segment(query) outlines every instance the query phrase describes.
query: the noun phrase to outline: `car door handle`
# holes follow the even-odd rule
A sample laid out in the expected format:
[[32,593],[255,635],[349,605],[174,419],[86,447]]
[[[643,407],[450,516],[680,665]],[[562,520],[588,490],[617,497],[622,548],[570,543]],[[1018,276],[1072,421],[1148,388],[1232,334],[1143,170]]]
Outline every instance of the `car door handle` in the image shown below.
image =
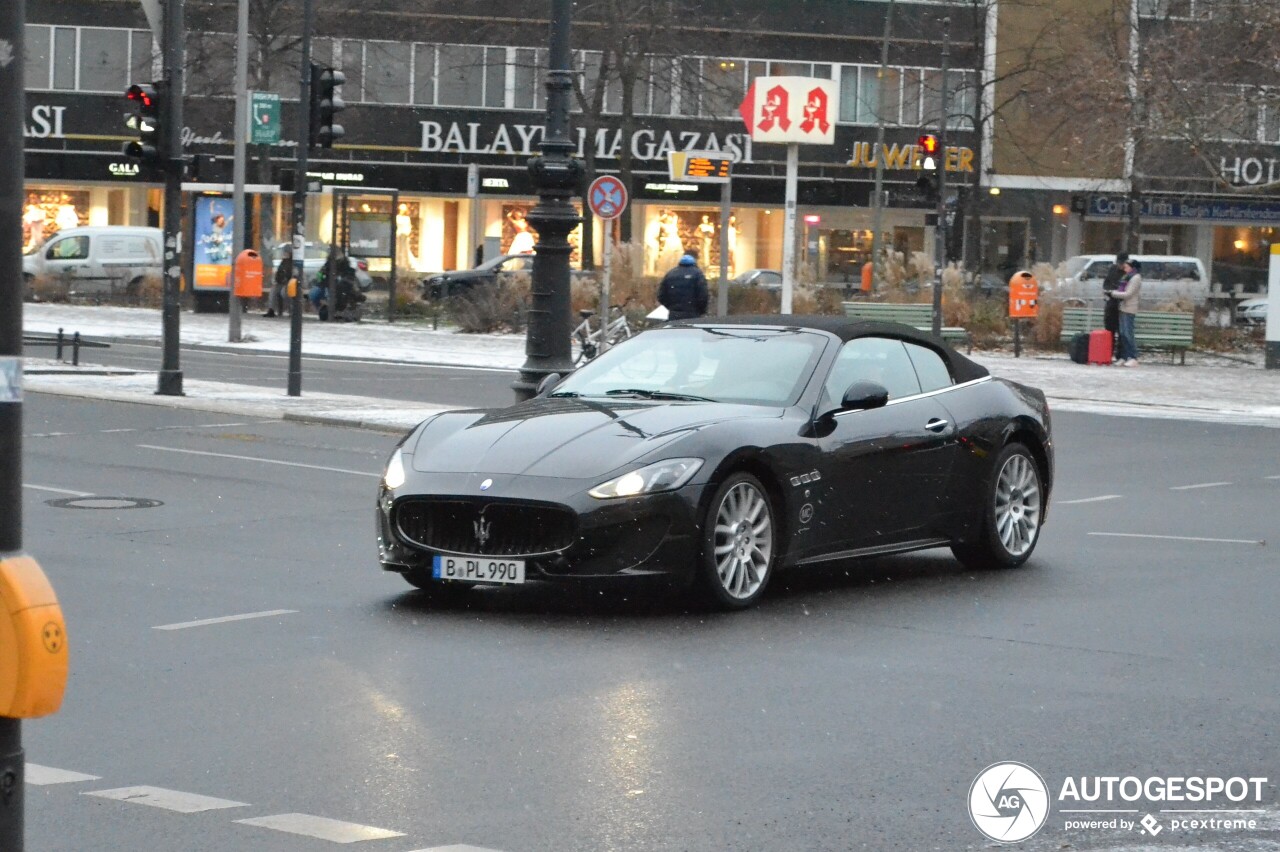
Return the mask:
[[949,425],[949,421],[944,419],[934,418],[927,422],[925,428],[931,432],[940,433],[944,431]]

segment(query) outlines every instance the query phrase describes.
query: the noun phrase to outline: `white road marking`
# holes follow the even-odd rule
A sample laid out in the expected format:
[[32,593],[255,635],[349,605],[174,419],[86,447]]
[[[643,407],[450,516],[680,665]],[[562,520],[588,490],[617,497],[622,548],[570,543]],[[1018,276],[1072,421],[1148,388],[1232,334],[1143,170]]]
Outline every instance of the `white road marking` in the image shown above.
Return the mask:
[[317,838],[343,844],[363,841],[406,836],[402,833],[379,828],[298,813],[290,813],[249,819],[237,820],[238,823],[266,828],[288,833]]
[[213,810],[240,807],[248,807],[247,803],[239,802],[149,786],[136,786],[107,790],[86,792],[82,794],[125,802],[141,804],[187,814]]
[[289,614],[297,613],[298,611],[281,609],[236,615],[211,618],[187,622],[156,626],[151,629],[159,630],[177,630],[210,625]]
[[1271,480],[1280,480],[1280,475],[1270,475],[1272,476],[1267,476],[1266,479]]
[[1083,504],[1121,499],[1123,495],[1101,495],[1101,496],[1071,500],[1060,501],[1056,501],[1056,505],[1068,505]]
[[1058,813],[1138,813],[1138,809],[1060,809]]
[[83,492],[29,483],[22,483],[24,488],[68,495],[78,497],[88,497],[95,496],[90,492]]
[[184,449],[152,445],[140,444],[139,447],[153,450],[193,455],[243,460],[258,463],[272,464],[356,475],[376,478],[380,478],[383,474],[332,467],[313,465],[288,461],[249,456]]
[[473,846],[464,844],[455,844],[453,845],[433,847],[416,850],[412,852],[498,852],[498,850]]
[[1093,536],[1118,537],[1148,539],[1155,539],[1215,543],[1235,543],[1262,546],[1266,545],[1266,540],[1225,539],[1221,538],[1196,537],[1163,535],[1104,532],[1089,532],[1088,535]]
[[39,786],[96,780],[100,780],[100,776],[91,775],[68,770],[59,769],[31,763],[26,763],[24,775],[26,783]]
[[1181,491],[1207,488],[1227,486],[1234,484],[1231,482],[1209,482],[1196,484],[1170,487],[1170,490]]
[[222,428],[261,425],[265,424],[256,422],[238,422],[236,423],[224,423],[166,426],[128,428],[108,429],[85,433],[56,432],[38,433],[30,433],[23,436],[26,438],[75,437],[87,435],[107,434],[137,432],[157,432],[196,429]]

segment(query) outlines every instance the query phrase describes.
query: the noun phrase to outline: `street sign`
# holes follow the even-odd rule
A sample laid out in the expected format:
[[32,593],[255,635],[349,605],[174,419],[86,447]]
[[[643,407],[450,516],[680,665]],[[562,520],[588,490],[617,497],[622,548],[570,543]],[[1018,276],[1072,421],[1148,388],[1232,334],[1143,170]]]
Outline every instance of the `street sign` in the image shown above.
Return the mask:
[[251,92],[250,120],[250,144],[277,144],[281,138],[281,102],[279,93]]
[[781,143],[834,144],[835,125],[838,119],[839,96],[834,82],[825,78],[789,77],[760,77],[753,82],[739,111],[753,142]]
[[611,175],[604,175],[593,181],[589,188],[587,198],[589,207],[595,215],[605,220],[612,220],[621,215],[628,203],[628,195],[626,187],[619,178]]
[[669,174],[671,181],[697,183],[726,183],[730,181],[733,161],[722,152],[712,151],[671,151],[668,155]]

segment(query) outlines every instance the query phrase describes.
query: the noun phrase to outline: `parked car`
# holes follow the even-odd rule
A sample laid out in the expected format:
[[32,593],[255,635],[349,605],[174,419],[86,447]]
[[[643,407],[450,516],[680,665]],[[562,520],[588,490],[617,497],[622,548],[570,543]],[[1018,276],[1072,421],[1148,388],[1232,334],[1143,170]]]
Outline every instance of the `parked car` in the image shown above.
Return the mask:
[[[330,248],[328,244],[307,242],[305,245],[303,263],[307,286],[313,284],[324,268]],[[363,292],[368,292],[374,287],[374,281],[369,273],[367,260],[358,258],[349,258],[355,270],[359,288]],[[278,264],[287,243],[281,243],[274,246],[271,269],[266,271],[266,278],[269,283],[272,273]],[[270,287],[265,282],[263,287]]]
[[750,269],[730,280],[731,285],[757,287],[769,291],[780,291],[782,287],[782,274],[778,271],[766,269]]
[[36,277],[51,277],[67,282],[69,295],[115,295],[136,296],[145,277],[162,275],[162,232],[160,228],[125,226],[89,226],[64,229],[48,239],[41,247],[23,257],[23,277],[28,289]]
[[[472,269],[435,273],[422,281],[422,299],[435,300],[464,293],[474,287],[498,284],[516,274],[532,275],[534,255],[530,253],[504,255],[492,258]],[[572,269],[571,274],[572,281],[591,280],[595,277],[591,271]]]
[[[1133,259],[1141,262],[1142,287],[1140,301],[1144,306],[1185,298],[1196,305],[1204,305],[1210,292],[1209,278],[1201,259],[1191,256],[1157,255],[1132,255]],[[1117,256],[1111,255],[1076,255],[1067,260],[1065,266],[1067,277],[1056,282],[1041,282],[1044,293],[1063,299],[1089,300],[1102,298],[1102,282]]]
[[574,583],[603,580],[634,584],[652,576],[690,585],[712,605],[733,609],[755,604],[777,569],[797,569],[836,560],[948,546],[965,565],[1013,568],[1030,558],[1045,520],[1055,470],[1049,411],[1042,391],[998,378],[937,339],[904,325],[802,315],[687,321],[643,332],[590,361],[567,378],[547,377],[535,399],[511,408],[442,412],[421,423],[393,450],[377,497],[378,551],[382,568],[433,594],[449,595],[475,584]]
[[1259,325],[1266,324],[1269,298],[1265,297],[1242,300],[1236,305],[1236,316],[1237,322],[1247,325]]

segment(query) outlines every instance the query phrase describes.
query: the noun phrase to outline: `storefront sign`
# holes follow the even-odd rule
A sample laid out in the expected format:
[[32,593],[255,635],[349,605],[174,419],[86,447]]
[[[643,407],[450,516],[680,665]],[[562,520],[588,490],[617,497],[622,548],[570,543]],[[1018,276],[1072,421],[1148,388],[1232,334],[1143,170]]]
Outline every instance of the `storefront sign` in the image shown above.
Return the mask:
[[[888,170],[919,170],[923,168],[924,150],[918,145],[885,144],[881,147],[880,153],[883,158],[884,168]],[[951,146],[946,148],[943,160],[945,169],[950,172],[964,171],[970,173],[974,171],[974,151],[967,147]],[[873,143],[859,142],[854,144],[848,165],[855,168],[876,168],[879,161]]]
[[717,152],[694,151],[684,152],[673,152],[668,155],[669,174],[672,181],[687,181],[701,183],[715,183],[722,184],[730,182],[731,174],[732,160],[721,156],[716,156]]
[[365,180],[365,174],[357,172],[308,171],[307,176],[321,181],[327,183],[363,183]]
[[[532,156],[540,146],[544,127],[537,124],[499,124],[491,127],[481,122],[445,122],[424,120],[420,124],[419,150],[425,153],[456,153],[476,155],[486,154]],[[628,143],[632,156],[640,160],[664,160],[672,150],[692,150],[703,149],[722,152],[734,162],[750,161],[749,143],[742,134],[726,134],[721,136],[714,132],[668,130],[661,132],[646,128],[633,132]],[[596,157],[616,159],[622,149],[623,141],[622,131],[603,128],[596,132],[594,141]],[[578,128],[578,157],[584,157],[587,141],[586,128]]]
[[116,177],[131,178],[138,176],[141,170],[140,164],[132,162],[113,162],[108,165],[108,170],[111,175]]
[[63,106],[54,106],[41,104],[33,106],[30,111],[30,122],[24,126],[23,134],[25,138],[65,138],[64,127],[64,115],[67,108]]
[[659,192],[674,195],[678,195],[682,193],[690,193],[697,194],[700,188],[694,184],[664,183],[645,183],[644,190],[648,192]]
[[[1280,222],[1280,201],[1271,202],[1243,200],[1165,198],[1143,197],[1141,204],[1141,218],[1153,220],[1212,220],[1236,223],[1272,224]],[[1126,196],[1106,195],[1089,196],[1085,215],[1112,218],[1127,218],[1129,210],[1129,200]]]
[[818,78],[780,76],[758,78],[754,80],[739,110],[752,141],[760,143],[794,143],[830,145],[834,143],[839,100],[835,82]]
[[483,178],[481,184],[484,189],[510,189],[510,183],[508,179],[504,178],[491,178]]
[[1280,183],[1280,159],[1275,158],[1243,157],[1238,156],[1233,158],[1222,157],[1220,171],[1223,180],[1232,184],[1253,186]]

